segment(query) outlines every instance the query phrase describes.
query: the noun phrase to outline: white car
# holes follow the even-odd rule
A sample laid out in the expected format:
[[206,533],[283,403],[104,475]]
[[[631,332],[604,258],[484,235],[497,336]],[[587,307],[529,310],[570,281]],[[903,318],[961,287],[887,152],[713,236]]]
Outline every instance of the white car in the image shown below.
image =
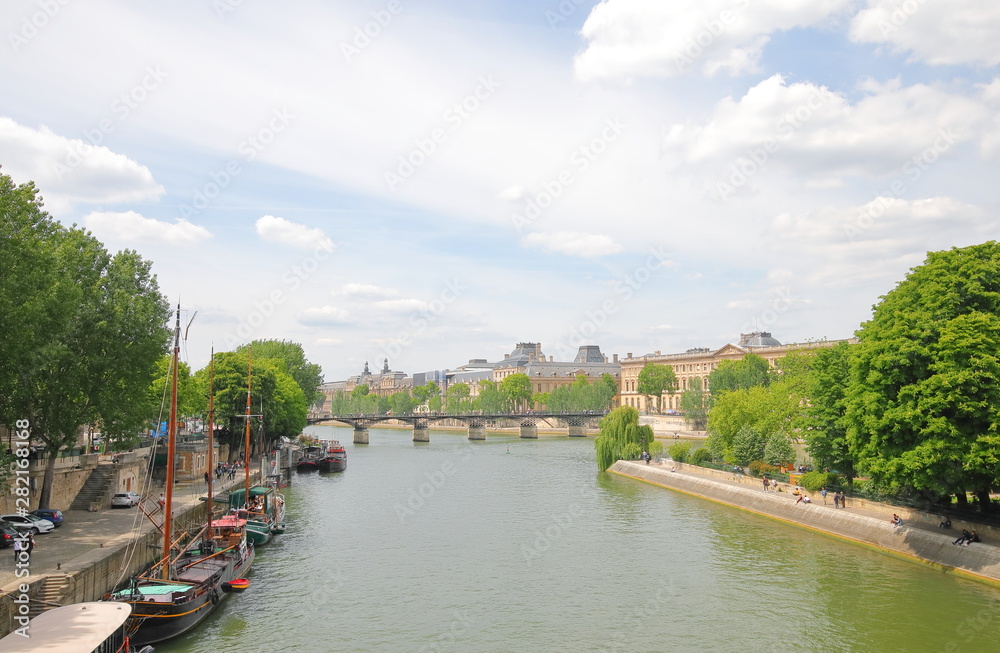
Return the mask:
[[55,528],[54,524],[50,521],[31,514],[27,514],[23,516],[14,514],[0,516],[0,521],[6,522],[15,529],[22,532],[43,533],[47,533],[51,531]]
[[111,498],[111,507],[131,507],[137,505],[141,502],[141,497],[139,494],[132,492],[125,492],[121,493],[117,493]]

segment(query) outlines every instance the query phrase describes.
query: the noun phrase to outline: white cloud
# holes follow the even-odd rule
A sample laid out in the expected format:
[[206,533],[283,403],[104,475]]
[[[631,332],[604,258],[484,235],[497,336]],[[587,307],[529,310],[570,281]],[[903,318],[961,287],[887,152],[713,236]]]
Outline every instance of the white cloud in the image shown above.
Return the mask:
[[519,185],[514,185],[503,190],[496,195],[496,199],[506,201],[515,201],[519,200],[525,196],[528,190],[523,186]]
[[770,170],[776,162],[780,168],[815,179],[823,187],[837,186],[841,176],[882,176],[900,172],[917,155],[934,161],[951,156],[957,144],[977,139],[986,128],[990,111],[983,99],[985,91],[969,98],[923,84],[905,87],[896,80],[883,85],[867,79],[861,86],[865,96],[853,104],[843,95],[813,83],[786,83],[782,75],[775,75],[749,89],[741,99],[725,98],[717,103],[711,117],[703,124],[674,124],[667,132],[663,145],[674,167],[698,165],[717,174],[716,182],[742,185],[761,170]]
[[331,252],[334,248],[334,243],[321,229],[309,227],[270,215],[265,215],[257,220],[255,224],[258,235],[265,241],[276,242],[305,250],[311,250],[322,249]]
[[384,297],[390,297],[397,294],[395,290],[380,287],[372,284],[349,283],[342,286],[340,290],[340,294],[351,297],[377,298]]
[[971,64],[993,66],[1000,64],[1000,49],[995,39],[1000,31],[1000,5],[994,0],[950,0],[946,2],[929,2],[925,0],[910,0],[906,3],[895,0],[868,0],[868,7],[860,11],[851,21],[850,38],[857,42],[884,44],[892,52],[911,52],[911,61],[923,61],[933,65]]
[[341,325],[350,323],[350,315],[347,310],[327,305],[320,307],[310,307],[305,310],[299,315],[298,319],[300,323],[308,326],[328,326]]
[[164,243],[172,245],[192,245],[212,237],[211,233],[205,228],[180,219],[173,223],[164,222],[145,217],[133,211],[125,212],[93,212],[83,217],[83,224],[96,233],[112,237],[119,241]]
[[160,197],[165,189],[155,182],[149,169],[126,156],[112,151],[106,147],[60,136],[44,126],[34,129],[20,124],[9,118],[0,117],[0,150],[3,154],[4,172],[20,182],[35,181],[47,202],[62,211],[78,203],[102,204],[146,201]]
[[733,309],[737,309],[748,308],[753,306],[752,302],[748,300],[734,300],[736,301],[731,301],[726,304],[726,308]]
[[576,76],[584,80],[641,76],[667,77],[697,71],[709,75],[724,72],[735,74],[755,71],[763,49],[773,32],[825,24],[836,14],[851,5],[854,0],[813,0],[806,2],[790,2],[783,0],[606,0],[595,6],[581,30],[588,43],[587,49],[575,59]]
[[341,339],[331,338],[319,338],[314,341],[316,345],[323,346],[335,346],[343,344],[345,342]]
[[602,234],[591,234],[561,231],[558,232],[542,232],[530,233],[522,239],[522,245],[529,247],[539,247],[547,251],[588,258],[620,253],[624,249],[610,237]]

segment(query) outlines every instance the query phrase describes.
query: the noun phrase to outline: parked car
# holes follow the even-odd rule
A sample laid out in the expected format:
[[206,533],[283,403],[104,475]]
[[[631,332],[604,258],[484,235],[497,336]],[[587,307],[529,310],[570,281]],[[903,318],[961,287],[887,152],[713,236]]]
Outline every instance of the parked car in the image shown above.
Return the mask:
[[0,521],[5,522],[17,530],[22,531],[29,531],[36,534],[51,532],[55,528],[52,522],[29,513],[23,516],[15,514],[0,515]]
[[31,511],[31,514],[33,514],[44,519],[51,521],[55,527],[61,526],[64,520],[64,514],[59,509],[53,509],[41,508]]
[[18,538],[19,534],[17,530],[10,526],[5,524],[0,524],[0,548],[6,548],[12,545],[14,539]]
[[122,493],[117,493],[112,497],[111,502],[112,507],[132,507],[139,504],[141,501],[141,497],[139,494],[132,492],[124,492]]

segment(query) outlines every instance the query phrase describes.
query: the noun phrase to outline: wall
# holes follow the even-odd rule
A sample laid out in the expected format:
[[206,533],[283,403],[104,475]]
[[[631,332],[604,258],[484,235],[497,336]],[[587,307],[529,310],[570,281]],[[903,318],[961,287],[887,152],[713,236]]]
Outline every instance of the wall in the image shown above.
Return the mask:
[[[940,568],[1000,586],[1000,548],[982,543],[966,547],[951,545],[956,536],[953,531],[945,533],[905,527],[896,529],[887,520],[829,508],[814,504],[797,504],[782,496],[745,484],[722,483],[707,477],[670,472],[670,466],[651,466],[618,460],[608,471],[642,480],[674,490],[697,496],[866,545],[885,552],[929,563]],[[976,530],[982,534],[986,530],[976,525]],[[761,479],[753,479],[756,485]]]

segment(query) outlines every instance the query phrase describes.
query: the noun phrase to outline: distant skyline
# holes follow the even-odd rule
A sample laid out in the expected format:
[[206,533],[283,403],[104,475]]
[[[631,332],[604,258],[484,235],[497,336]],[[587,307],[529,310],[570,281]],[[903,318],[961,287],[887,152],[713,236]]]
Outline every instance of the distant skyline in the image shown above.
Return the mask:
[[1000,153],[1000,4],[986,1],[900,2],[887,0],[513,1],[461,2],[389,0],[271,3],[231,0],[142,3],[9,0],[1,4],[0,167],[18,182],[35,181],[55,219],[87,227],[113,251],[133,248],[152,263],[163,293],[196,317],[184,353],[195,370],[206,364],[211,346],[224,351],[257,338],[299,341],[330,382],[359,373],[366,360],[410,373],[463,365],[469,358],[501,359],[517,342],[533,341],[558,360],[572,359],[579,345],[597,344],[605,354],[671,353],[738,342],[740,332],[769,331],[782,342],[848,338],[871,314],[871,307],[931,251],[996,239],[998,230],[996,183]]

